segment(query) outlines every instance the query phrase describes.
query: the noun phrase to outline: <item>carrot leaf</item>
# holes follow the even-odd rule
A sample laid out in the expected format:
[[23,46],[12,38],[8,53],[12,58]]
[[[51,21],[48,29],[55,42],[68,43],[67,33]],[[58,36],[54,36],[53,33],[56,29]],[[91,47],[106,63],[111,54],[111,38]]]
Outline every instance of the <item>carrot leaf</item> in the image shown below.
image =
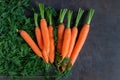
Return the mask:
[[70,26],[72,15],[73,12],[70,10],[69,9],[67,18],[68,20],[67,27],[71,27]]
[[84,9],[83,11],[80,7],[78,11],[78,12],[75,23],[75,27],[77,27],[79,22],[81,18],[83,13],[84,13]]
[[94,9],[90,9],[87,16],[85,23],[87,24],[91,24],[90,23],[94,14]]
[[67,11],[67,9],[61,9],[60,12],[59,18],[59,22],[60,24],[63,23],[64,18]]
[[38,27],[38,14],[36,13],[34,13],[34,18],[35,26]]
[[41,3],[39,3],[39,7],[41,19],[44,19],[44,5]]
[[48,22],[51,27],[52,23],[52,8],[50,7],[49,6],[46,10],[47,15],[48,19]]

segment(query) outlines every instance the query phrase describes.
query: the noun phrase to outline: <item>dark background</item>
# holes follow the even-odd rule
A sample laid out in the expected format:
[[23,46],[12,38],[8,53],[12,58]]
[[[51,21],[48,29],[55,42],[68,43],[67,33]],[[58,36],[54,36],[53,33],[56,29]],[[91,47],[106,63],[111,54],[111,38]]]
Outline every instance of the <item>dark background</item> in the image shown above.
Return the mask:
[[91,23],[91,29],[89,33],[89,35],[75,64],[72,70],[72,75],[66,80],[120,80],[120,23],[120,0],[32,0],[31,5],[32,7],[36,8],[37,11],[38,9],[37,5],[36,7],[36,2],[40,2],[44,4],[46,5],[44,6],[51,6],[58,10],[59,10],[62,8],[68,8],[75,11],[75,12],[77,11],[79,7],[86,10],[90,8],[94,8],[95,9],[95,13]]

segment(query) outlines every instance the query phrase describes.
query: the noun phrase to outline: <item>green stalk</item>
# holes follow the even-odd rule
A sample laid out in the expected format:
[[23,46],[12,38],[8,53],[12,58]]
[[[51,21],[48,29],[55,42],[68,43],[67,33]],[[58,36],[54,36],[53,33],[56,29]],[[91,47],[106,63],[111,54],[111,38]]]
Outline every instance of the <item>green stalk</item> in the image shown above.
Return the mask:
[[40,13],[41,19],[44,19],[44,5],[40,3],[39,6]]
[[84,12],[84,10],[83,10],[80,8],[79,7],[78,13],[76,18],[75,25],[73,26],[77,27],[80,20]]
[[59,17],[59,22],[60,24],[63,23],[64,18],[67,11],[67,9],[61,9]]
[[88,15],[86,19],[85,24],[90,24],[92,18],[94,14],[94,9],[90,9],[88,13]]
[[52,23],[52,9],[51,8],[47,8],[46,13],[47,13],[48,21],[48,22],[51,27]]
[[68,12],[67,20],[68,18],[67,28],[70,28],[70,25],[73,12],[70,10]]
[[38,19],[38,14],[36,13],[34,13],[34,19],[35,25],[37,28],[38,25],[38,21],[37,23]]

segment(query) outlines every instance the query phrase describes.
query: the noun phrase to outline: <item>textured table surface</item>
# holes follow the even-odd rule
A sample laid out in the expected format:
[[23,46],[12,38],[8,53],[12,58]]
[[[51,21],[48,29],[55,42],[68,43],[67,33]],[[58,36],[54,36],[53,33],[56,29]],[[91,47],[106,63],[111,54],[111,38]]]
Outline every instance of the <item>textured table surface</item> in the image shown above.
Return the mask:
[[95,10],[95,14],[92,21],[91,25],[91,29],[89,35],[83,48],[72,70],[72,75],[66,80],[120,80],[120,41],[120,3],[119,5],[120,1],[118,0],[82,0],[32,0],[31,6],[35,7],[36,9],[36,1],[43,3],[47,6],[51,6],[59,10],[62,8],[68,8],[77,11],[79,7],[84,8],[82,9],[94,8]]

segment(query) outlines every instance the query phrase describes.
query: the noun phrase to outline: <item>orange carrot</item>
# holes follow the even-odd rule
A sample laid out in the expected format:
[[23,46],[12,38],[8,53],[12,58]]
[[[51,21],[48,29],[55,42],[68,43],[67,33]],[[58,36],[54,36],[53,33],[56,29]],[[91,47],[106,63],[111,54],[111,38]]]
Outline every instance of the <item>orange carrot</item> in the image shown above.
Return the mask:
[[[68,53],[66,56],[66,58],[70,58],[71,54],[75,44],[78,32],[78,28],[77,27],[82,15],[84,11],[85,10],[79,9],[78,12],[75,23],[74,27],[71,29],[71,37],[70,44],[69,48]],[[66,69],[67,65],[63,65],[65,66],[62,66],[62,71],[64,71]]]
[[77,36],[78,32],[78,28],[77,27],[80,19],[84,11],[81,9],[79,9],[78,12],[76,19],[75,25],[74,26],[71,31],[71,41],[70,42],[69,51],[66,57],[69,58],[70,58],[72,51],[74,47]]
[[85,24],[83,25],[83,29],[82,27],[80,34],[79,32],[79,36],[78,39],[73,50],[70,58],[71,58],[70,64],[74,65],[75,62],[77,58],[79,53],[81,50],[86,39],[90,28],[90,24],[92,17],[94,13],[94,11],[95,10],[91,9],[90,10],[87,17]]
[[48,8],[47,11],[48,20],[49,24],[48,28],[49,32],[50,46],[49,57],[48,55],[50,63],[53,63],[54,62],[55,54],[55,48],[54,39],[54,35],[52,23],[52,12],[51,8]]
[[67,9],[61,9],[59,19],[58,32],[57,36],[58,35],[57,50],[60,54],[62,50],[63,39],[64,29],[65,28],[63,22],[65,15],[67,11]]
[[36,54],[40,57],[42,57],[42,54],[40,50],[36,44],[27,32],[23,30],[20,30],[19,32],[21,36],[26,42],[34,52]]
[[[49,58],[48,57],[50,48],[50,44],[49,33],[46,20],[44,17],[44,5],[43,4],[39,4],[40,14],[41,18],[40,23],[41,30],[43,39],[43,48],[45,49],[42,49],[46,51],[46,53],[43,53],[44,58]],[[47,59],[47,60],[48,60],[49,59]]]
[[61,57],[62,55],[62,60],[65,58],[68,52],[70,44],[71,36],[71,32],[70,23],[72,15],[72,11],[69,10],[68,13],[68,23],[66,28],[65,29],[63,40],[62,50]]
[[40,28],[39,27],[37,20],[38,22],[38,14],[36,12],[34,15],[35,27],[36,25],[35,29],[35,33],[38,45],[41,50],[42,50],[43,46],[43,41]]

